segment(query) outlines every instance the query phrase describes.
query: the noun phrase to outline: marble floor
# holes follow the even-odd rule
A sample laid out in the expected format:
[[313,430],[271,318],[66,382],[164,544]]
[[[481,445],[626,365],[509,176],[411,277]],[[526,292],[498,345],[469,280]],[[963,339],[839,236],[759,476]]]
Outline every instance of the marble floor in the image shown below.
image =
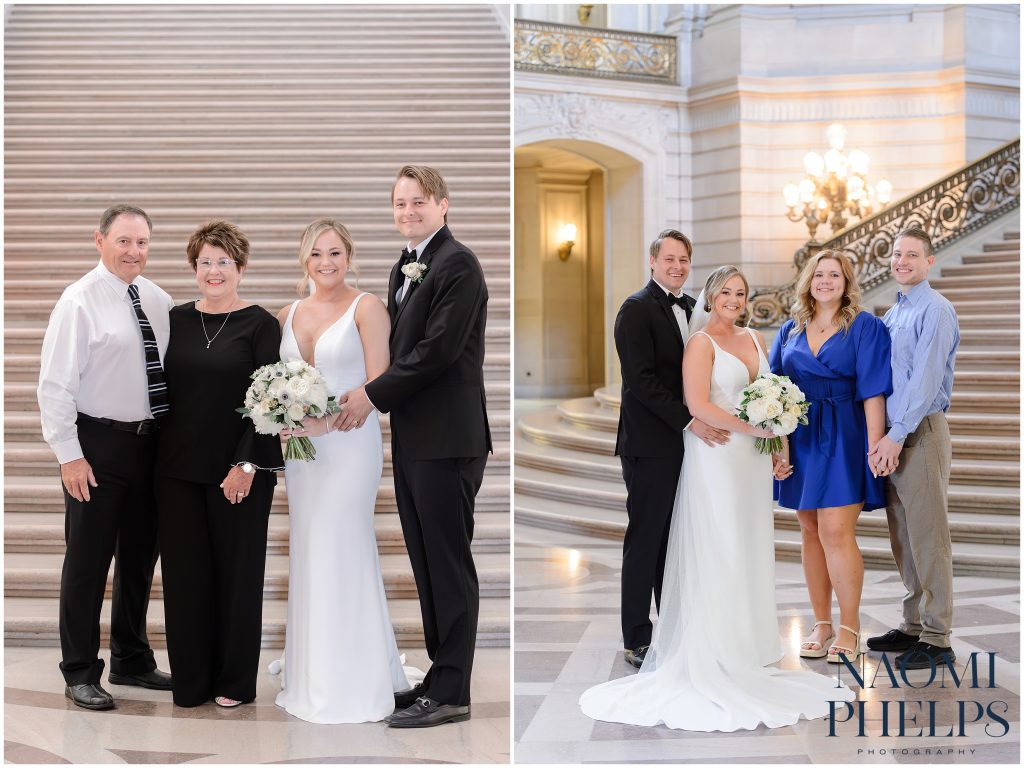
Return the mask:
[[[1020,586],[1016,580],[976,577],[956,577],[955,629],[952,641],[961,677],[971,652],[979,652],[978,688],[956,688],[947,677],[943,689],[938,678],[927,688],[928,670],[907,673],[913,688],[894,689],[885,674],[877,676],[880,654],[864,656],[864,735],[859,737],[856,720],[835,723],[836,737],[829,736],[828,720],[802,721],[790,727],[728,733],[699,733],[598,722],[583,716],[576,702],[584,689],[635,671],[623,661],[618,616],[621,543],[608,540],[517,525],[515,551],[514,708],[515,763],[1020,763]],[[799,563],[779,562],[776,583],[780,633],[787,648],[795,649],[813,621]],[[867,571],[861,625],[869,636],[897,625],[903,588],[896,571]],[[898,736],[899,702],[905,700],[908,735],[924,725],[923,737]],[[928,705],[916,709],[913,702],[935,700],[935,737],[928,737]],[[823,660],[804,661],[807,668],[826,674],[835,674]],[[787,668],[798,668],[801,662],[793,649],[780,664]],[[995,674],[990,680],[988,671],[989,652],[995,652]],[[883,729],[882,705],[888,707],[889,731]],[[962,737],[957,724],[961,708],[966,722]],[[990,712],[1008,723],[1005,728]],[[917,727],[909,721],[917,714]]]
[[[287,714],[273,704],[278,679],[264,673],[259,676],[257,700],[235,710],[222,710],[211,703],[191,710],[173,707],[169,694],[132,687],[106,686],[118,702],[115,710],[95,713],[74,706],[65,698],[57,664],[59,652],[56,648],[5,648],[4,758],[6,763],[386,763],[509,763],[509,649],[485,648],[477,649],[473,679],[473,709],[471,721],[426,729],[396,730],[379,723],[331,726],[310,724]],[[429,665],[424,650],[407,650],[406,664],[424,669]],[[280,650],[263,651],[261,669],[280,656]],[[158,666],[167,671],[166,651],[157,650]]]

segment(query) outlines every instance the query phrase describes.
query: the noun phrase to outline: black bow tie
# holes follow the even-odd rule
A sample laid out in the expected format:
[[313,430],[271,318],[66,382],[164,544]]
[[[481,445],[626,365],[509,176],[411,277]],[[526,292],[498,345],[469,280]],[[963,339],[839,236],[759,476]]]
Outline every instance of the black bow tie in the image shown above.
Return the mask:
[[417,261],[417,254],[415,249],[410,252],[407,248],[402,250],[400,265],[399,263],[399,269],[409,263]]
[[677,305],[686,311],[690,310],[689,309],[685,296],[674,296],[670,294],[666,294],[666,300],[669,306],[674,304]]

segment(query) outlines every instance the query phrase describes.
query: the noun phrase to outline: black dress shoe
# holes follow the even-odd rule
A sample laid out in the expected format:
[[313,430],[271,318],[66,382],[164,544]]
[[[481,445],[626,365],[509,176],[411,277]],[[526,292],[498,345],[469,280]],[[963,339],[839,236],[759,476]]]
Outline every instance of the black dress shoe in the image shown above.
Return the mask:
[[625,649],[624,654],[626,662],[639,669],[645,659],[650,646],[648,644],[634,649]]
[[116,685],[136,686],[156,690],[172,690],[172,676],[157,669],[145,673],[128,675],[111,672],[108,676],[109,683]]
[[115,704],[112,696],[97,683],[83,683],[85,684],[66,685],[65,696],[73,701],[77,706],[92,710],[106,710],[114,708]]
[[907,634],[897,629],[893,629],[880,636],[869,637],[866,642],[868,649],[875,651],[903,651],[912,648],[920,639],[916,636]]
[[933,667],[938,667],[944,664],[951,665],[955,662],[956,657],[951,648],[938,646],[923,642],[917,642],[914,646],[902,654],[895,657],[895,662],[898,668],[909,670],[926,669]]
[[412,688],[406,691],[394,693],[396,711],[404,710],[416,702],[417,699],[425,694],[425,688],[422,683],[418,683]]
[[397,728],[418,728],[431,727],[450,722],[460,722],[470,719],[470,705],[445,705],[426,697],[420,696],[415,703],[403,711],[395,713],[384,718],[384,722],[390,727]]

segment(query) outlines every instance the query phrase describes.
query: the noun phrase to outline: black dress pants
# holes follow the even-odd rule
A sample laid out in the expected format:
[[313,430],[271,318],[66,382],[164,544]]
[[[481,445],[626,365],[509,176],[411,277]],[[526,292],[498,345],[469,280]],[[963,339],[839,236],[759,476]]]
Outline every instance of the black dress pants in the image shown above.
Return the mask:
[[443,704],[466,705],[470,703],[470,681],[475,648],[479,608],[479,585],[471,550],[474,522],[475,497],[481,485],[487,457],[416,460],[406,458],[397,445],[394,449],[394,477],[398,510],[419,596],[427,652],[432,664],[424,680],[425,695]]
[[653,628],[650,618],[651,593],[653,589],[656,606],[660,611],[661,592],[671,518],[683,457],[669,458],[620,456],[627,493],[627,508],[628,522],[623,547],[621,587],[621,617],[624,648],[634,649],[650,644]]
[[99,486],[90,489],[90,502],[79,502],[64,490],[66,551],[62,569],[59,608],[59,630],[62,654],[60,666],[67,684],[99,683],[105,663],[98,657],[100,642],[99,620],[111,561],[114,557],[110,647],[112,673],[132,675],[141,674],[157,668],[146,634],[146,618],[153,572],[157,556],[157,524],[152,482],[156,450],[156,435],[136,435],[82,419],[78,425],[78,438]]
[[269,514],[273,497],[274,475],[258,470],[248,496],[239,504],[230,505],[218,484],[206,484],[159,476],[156,482],[168,652],[173,680],[173,700],[176,705],[186,707],[198,706],[219,695],[245,702],[255,699],[261,641],[263,594]]

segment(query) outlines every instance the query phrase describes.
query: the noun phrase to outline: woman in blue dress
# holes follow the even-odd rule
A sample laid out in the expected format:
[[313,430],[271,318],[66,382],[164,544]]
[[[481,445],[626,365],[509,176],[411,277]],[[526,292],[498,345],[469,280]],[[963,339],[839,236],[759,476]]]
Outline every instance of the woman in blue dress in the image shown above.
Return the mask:
[[[800,650],[800,656],[838,662],[840,652],[852,661],[859,655],[859,611],[863,580],[863,560],[854,534],[860,511],[885,507],[884,478],[873,476],[866,454],[885,434],[885,397],[892,393],[889,333],[881,320],[860,307],[860,294],[850,259],[840,251],[823,250],[810,258],[799,276],[791,319],[782,326],[770,352],[771,371],[788,376],[800,387],[811,404],[808,423],[789,436],[788,447],[793,473],[777,485],[779,504],[797,511],[802,537],[802,561],[816,623]],[[832,594],[834,590],[839,606],[839,632],[832,631]]]

